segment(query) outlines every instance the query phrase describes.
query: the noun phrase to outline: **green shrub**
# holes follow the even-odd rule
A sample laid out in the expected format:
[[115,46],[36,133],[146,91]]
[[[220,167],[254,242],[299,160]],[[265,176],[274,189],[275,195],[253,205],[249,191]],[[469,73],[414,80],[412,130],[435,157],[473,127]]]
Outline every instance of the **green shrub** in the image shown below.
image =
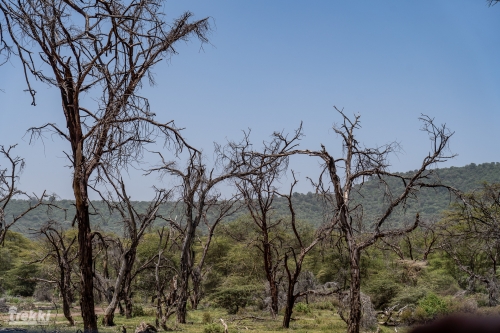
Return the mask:
[[409,316],[407,317],[408,323],[424,323],[429,321],[433,318],[430,318],[423,308],[419,307],[417,307],[413,313],[411,318],[411,320]]
[[156,316],[156,308],[148,307],[147,308],[143,308],[143,310],[144,316],[148,316],[152,317]]
[[212,323],[212,318],[209,312],[204,312],[202,316],[202,323],[204,324],[208,324]]
[[132,311],[132,316],[135,317],[141,316],[145,316],[146,313],[145,312],[142,306],[138,304],[133,304]]
[[253,286],[235,286],[233,287],[221,288],[215,293],[211,297],[214,303],[218,306],[227,310],[229,314],[236,314],[240,308],[243,308],[251,303],[254,290]]
[[307,314],[311,313],[311,310],[308,304],[300,302],[295,305],[295,311],[298,312]]
[[205,325],[203,331],[203,333],[224,333],[224,332],[223,328],[220,325],[212,323],[211,324]]
[[388,306],[391,302],[398,294],[401,288],[386,274],[382,274],[374,278],[368,283],[366,290],[370,296],[370,297],[375,309],[382,309]]
[[27,265],[19,263],[19,264],[5,274],[5,285],[9,292],[13,296],[32,296],[35,290],[37,282],[31,279],[38,274],[38,270],[37,266],[33,265]]
[[393,305],[399,304],[406,305],[417,305],[420,300],[425,297],[429,290],[422,287],[406,287],[401,290],[396,297],[394,297],[391,303]]
[[437,316],[446,314],[449,312],[448,307],[448,303],[442,298],[433,293],[429,293],[423,298],[418,302],[418,306],[415,312],[418,321],[424,321],[431,320],[437,317]]

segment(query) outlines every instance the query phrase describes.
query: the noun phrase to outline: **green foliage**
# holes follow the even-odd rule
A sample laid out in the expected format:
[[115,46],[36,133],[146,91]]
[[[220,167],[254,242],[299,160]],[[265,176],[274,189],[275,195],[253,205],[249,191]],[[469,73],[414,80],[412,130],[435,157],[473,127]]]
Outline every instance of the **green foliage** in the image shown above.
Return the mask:
[[209,324],[205,325],[203,329],[203,333],[224,333],[224,329],[219,325],[214,323]]
[[335,305],[330,301],[317,301],[319,302],[315,302],[308,305],[312,309],[327,310],[334,311],[335,309]]
[[5,280],[5,284],[11,295],[20,296],[32,296],[35,290],[36,286],[36,282],[32,279],[37,276],[38,268],[34,265],[17,264],[13,269],[9,270],[6,274]]
[[[438,178],[444,184],[452,186],[464,192],[468,192],[480,187],[482,183],[487,182],[491,183],[500,182],[500,163],[494,162],[477,165],[473,163],[463,167],[454,167],[437,169],[434,177],[429,179],[429,183]],[[420,212],[421,219],[428,219],[439,216],[442,211],[448,209],[452,202],[446,189],[425,189],[419,190],[418,199],[408,200],[404,211],[400,209],[396,209],[390,217],[389,222],[400,223],[413,218],[417,212]],[[375,178],[373,178],[365,183],[358,197],[353,197],[353,200],[363,204],[364,221],[371,221],[382,213],[385,207],[384,196],[382,195],[386,185],[390,188],[393,195],[398,195],[403,188],[403,184],[400,180],[394,179],[386,179],[384,183]],[[405,172],[400,174],[404,176],[411,176],[415,171]]]
[[386,273],[375,275],[370,278],[367,284],[366,291],[370,296],[375,309],[382,309],[388,306],[391,302],[398,294],[401,288],[393,279],[387,271]]
[[[141,266],[157,254],[158,250],[159,237],[157,232],[154,229],[153,231],[144,235],[142,241],[138,244],[136,259],[136,266]],[[134,289],[138,296],[149,298],[156,294],[155,287],[156,282],[155,277],[155,269],[148,269],[139,274],[138,274],[134,281]],[[171,266],[178,267],[179,259],[179,251],[177,247],[171,247],[168,251],[164,251],[162,255]],[[160,281],[171,281],[175,274],[174,270],[162,269],[159,272],[159,277]],[[165,244],[165,236],[162,245],[163,247]]]
[[441,297],[433,293],[428,293],[425,297],[421,299],[418,303],[417,311],[420,311],[419,308],[423,311],[425,318],[432,319],[439,315],[443,315],[448,313],[448,305],[446,301]]
[[311,309],[309,305],[305,303],[299,302],[295,305],[295,311],[300,313],[309,314],[311,313]]
[[204,324],[208,324],[212,323],[213,320],[211,315],[210,312],[203,312],[202,319],[202,323]]
[[32,279],[38,276],[39,268],[36,264],[26,264],[33,261],[34,257],[30,251],[36,247],[30,240],[18,233],[9,231],[6,236],[5,242],[4,246],[0,248],[0,265],[2,274],[0,274],[0,291],[5,291],[14,296],[32,296],[36,286],[36,282]]
[[[438,169],[437,174],[442,182],[446,184],[467,192],[479,187],[483,182],[500,183],[500,162],[477,164],[472,164],[462,167],[454,167]],[[410,201],[405,214],[401,211],[396,211],[391,220],[397,222],[405,221],[409,216],[413,217],[418,210],[422,218],[436,217],[444,210],[449,208],[450,198],[446,190],[422,189],[419,194],[418,200]],[[49,217],[70,227],[72,218],[75,214],[73,202],[69,200],[59,200],[55,203],[67,211],[57,209],[49,211],[41,206],[29,213],[15,225],[15,231],[26,231],[30,228],[38,228]],[[320,225],[324,220],[322,203],[318,196],[310,192],[306,194],[294,193],[292,198],[297,216],[297,219],[307,221],[314,226]],[[353,199],[363,203],[365,220],[369,221],[380,213],[384,207],[383,196],[381,196],[382,184],[375,178],[365,182],[361,192],[362,196]],[[91,222],[94,227],[123,236],[123,226],[120,215],[116,213],[110,214],[104,202],[100,201],[93,201],[91,207],[95,207],[96,213],[91,215]],[[182,215],[183,207],[172,202],[161,205],[158,214],[165,216]],[[13,200],[6,209],[6,218],[20,213],[30,204],[26,200]],[[284,216],[289,214],[286,199],[276,197],[274,211],[277,216]],[[138,212],[145,212],[149,203],[137,201],[133,203]],[[394,192],[401,188],[402,184],[396,180],[389,180],[388,185]],[[236,220],[246,214],[243,209],[225,220],[228,222]],[[408,172],[401,175],[408,175],[412,172]],[[214,216],[208,216],[209,221]]]
[[145,316],[146,314],[142,305],[138,304],[133,304],[132,309],[132,314],[134,317],[138,317]]
[[457,282],[450,273],[446,266],[444,264],[445,259],[441,257],[434,257],[430,262],[429,268],[425,272],[422,277],[422,281],[427,285],[428,289],[433,290],[443,295],[452,295],[459,291],[460,288]]
[[228,314],[236,314],[240,308],[243,308],[252,303],[254,293],[256,292],[255,286],[247,285],[243,285],[239,286],[220,287],[218,291],[211,295],[211,299],[216,306],[223,308],[227,310]]
[[406,286],[401,288],[399,292],[392,300],[391,305],[399,304],[402,305],[414,305],[418,304],[419,300],[423,298],[430,290],[423,286]]

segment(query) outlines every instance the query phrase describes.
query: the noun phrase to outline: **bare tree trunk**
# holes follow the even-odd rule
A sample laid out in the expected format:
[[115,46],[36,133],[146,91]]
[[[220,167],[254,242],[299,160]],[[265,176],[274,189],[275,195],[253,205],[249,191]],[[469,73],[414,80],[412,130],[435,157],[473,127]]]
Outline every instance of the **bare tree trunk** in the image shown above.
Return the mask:
[[112,298],[108,306],[105,311],[102,321],[103,326],[114,326],[114,313],[120,301],[120,297],[123,289],[123,283],[125,278],[125,274],[127,262],[126,255],[128,254],[124,254],[122,258],[121,266],[119,271],[118,276],[115,282],[114,291]]
[[73,317],[72,319],[71,310],[71,303],[70,298],[67,291],[62,293],[63,303],[63,313],[65,317],[68,321],[70,326],[74,326],[75,324]]
[[271,246],[267,240],[267,236],[269,235],[265,234],[263,247],[264,249],[264,259],[266,275],[269,284],[271,301],[270,310],[272,318],[276,318],[279,309],[278,306],[278,288],[277,283],[273,269],[272,258]]
[[296,300],[296,296],[294,292],[295,281],[294,283],[289,283],[287,291],[287,295],[285,311],[283,322],[282,326],[284,327],[282,328],[289,328],[290,323],[294,305]]
[[[92,236],[90,224],[87,189],[87,185],[85,181],[80,175],[82,173],[79,168],[75,168],[75,172],[73,186],[76,202],[76,210],[78,222],[78,233],[79,255],[81,294],[80,299],[81,313],[85,332],[97,332],[97,322],[95,314],[94,295],[94,284],[93,280],[94,276],[93,268],[92,245]],[[81,160],[81,154],[79,156]]]
[[361,289],[360,263],[360,253],[359,249],[355,248],[350,249],[350,271],[351,275],[350,292],[350,310],[347,333],[358,333],[360,328],[360,324],[362,311],[361,304],[361,294],[360,287]]
[[188,294],[188,284],[191,273],[193,258],[192,259],[191,247],[194,237],[195,227],[194,229],[192,221],[188,221],[188,229],[184,238],[181,256],[179,277],[177,283],[178,283],[177,300],[177,322],[184,324],[186,323],[187,306]]
[[131,319],[133,316],[133,307],[132,298],[129,296],[125,296],[125,316],[127,319]]
[[194,267],[191,274],[192,286],[192,290],[190,298],[192,310],[196,310],[198,306],[202,296],[201,291],[202,276],[199,267]]
[[120,300],[118,302],[118,306],[120,315],[123,316],[125,315],[125,311],[121,303],[121,297]]
[[133,312],[132,291],[132,269],[136,256],[136,249],[134,249],[128,259],[128,263],[127,268],[125,272],[125,278],[124,282],[123,291],[125,306],[125,317],[130,320],[133,316]]
[[71,280],[70,271],[66,271],[61,269],[61,285],[60,289],[63,300],[63,313],[65,317],[68,321],[70,326],[74,326],[75,324],[74,320],[71,314],[71,305],[73,298],[71,292]]

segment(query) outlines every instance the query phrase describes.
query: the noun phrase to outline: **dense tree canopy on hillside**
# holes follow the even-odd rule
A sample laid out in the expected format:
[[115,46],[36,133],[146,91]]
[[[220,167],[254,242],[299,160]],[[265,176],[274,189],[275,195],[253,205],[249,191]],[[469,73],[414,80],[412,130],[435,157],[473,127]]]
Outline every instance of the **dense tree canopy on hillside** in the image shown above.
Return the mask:
[[[473,163],[463,167],[454,167],[438,169],[437,174],[443,183],[448,184],[464,192],[468,192],[481,187],[483,182],[491,183],[500,182],[500,162],[477,164]],[[451,202],[449,195],[439,190],[426,189],[422,191],[418,200],[413,203],[404,216],[400,214],[400,222],[406,215],[413,216],[419,210],[423,218],[430,219],[439,217],[440,213],[448,208]],[[323,207],[317,196],[310,192],[306,194],[300,193],[294,193],[293,198],[297,214],[297,218],[319,226],[323,221]],[[101,215],[92,215],[91,220],[93,224],[103,230],[119,233],[121,229],[120,216],[116,213],[110,214],[106,205],[99,201],[94,201],[93,205]],[[374,179],[365,183],[362,200],[365,207],[365,213],[369,216],[381,210],[378,181]],[[41,225],[47,218],[47,209],[41,208],[28,214],[19,222],[14,230],[24,233],[30,238],[29,229]],[[56,204],[65,208],[66,212],[59,210],[50,211],[52,217],[60,221],[66,221],[66,226],[70,225],[75,213],[71,200],[58,200]],[[23,200],[14,200],[6,213],[7,218],[24,210],[30,204]],[[181,215],[181,210],[172,203],[166,203],[158,210],[161,216]],[[287,201],[282,198],[275,198],[275,205],[276,214],[288,215]],[[146,212],[148,202],[135,201],[134,204],[139,211]],[[242,210],[226,218],[226,221],[232,221],[242,215]],[[392,185],[397,188],[397,183]]]

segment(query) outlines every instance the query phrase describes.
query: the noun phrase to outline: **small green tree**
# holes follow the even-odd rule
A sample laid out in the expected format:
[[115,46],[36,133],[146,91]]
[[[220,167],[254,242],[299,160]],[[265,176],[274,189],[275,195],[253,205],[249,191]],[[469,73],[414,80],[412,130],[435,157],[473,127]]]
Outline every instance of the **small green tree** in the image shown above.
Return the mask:
[[[418,302],[418,306],[425,314],[427,319],[433,319],[438,316],[446,314],[448,311],[448,306],[445,300],[433,293],[429,293],[423,298]],[[417,310],[418,312],[418,307]]]
[[219,307],[223,308],[227,310],[228,314],[236,314],[240,308],[243,308],[252,303],[253,297],[257,289],[255,286],[249,285],[235,285],[231,286],[226,286],[222,287],[215,293],[211,297],[215,305]]

